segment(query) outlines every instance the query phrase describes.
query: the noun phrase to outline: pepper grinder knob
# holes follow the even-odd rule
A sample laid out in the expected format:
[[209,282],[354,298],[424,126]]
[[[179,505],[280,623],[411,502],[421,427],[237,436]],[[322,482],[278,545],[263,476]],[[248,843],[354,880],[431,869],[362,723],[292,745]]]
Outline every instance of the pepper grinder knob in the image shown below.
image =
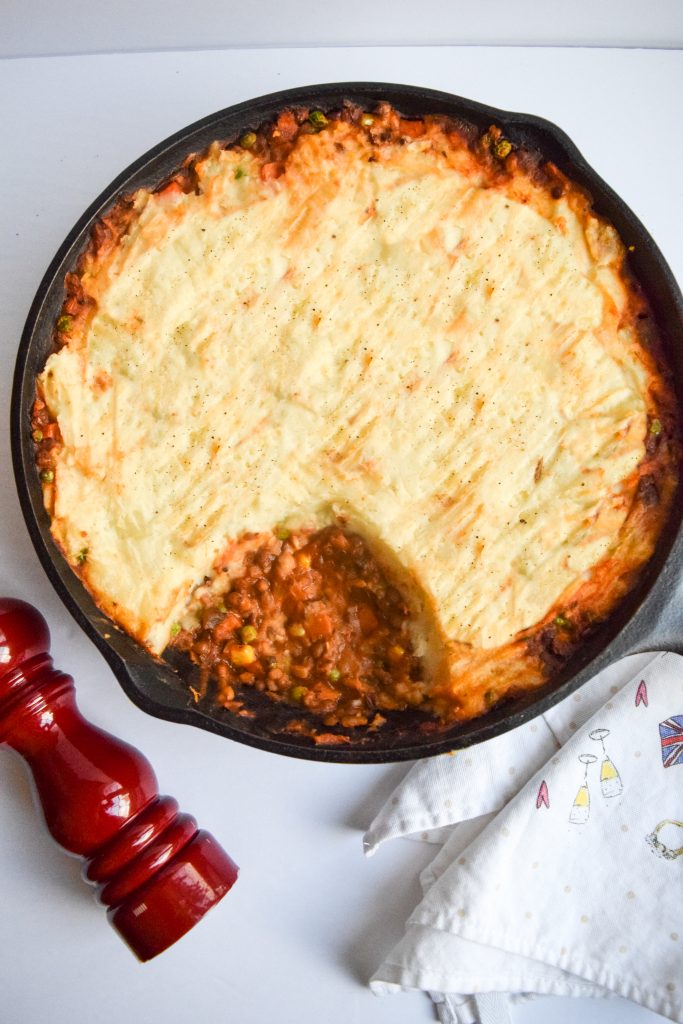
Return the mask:
[[87,722],[77,709],[72,678],[54,669],[49,653],[50,637],[46,621],[34,607],[22,601],[0,597],[0,743],[17,751],[28,764],[47,829],[63,849],[84,859],[83,872],[85,880],[97,886],[97,898],[107,909],[107,918],[142,962],[158,955],[188,931],[230,890],[239,873],[235,864],[208,832],[199,829],[194,818],[178,811],[178,803],[171,797],[159,795],[154,770],[138,750]]

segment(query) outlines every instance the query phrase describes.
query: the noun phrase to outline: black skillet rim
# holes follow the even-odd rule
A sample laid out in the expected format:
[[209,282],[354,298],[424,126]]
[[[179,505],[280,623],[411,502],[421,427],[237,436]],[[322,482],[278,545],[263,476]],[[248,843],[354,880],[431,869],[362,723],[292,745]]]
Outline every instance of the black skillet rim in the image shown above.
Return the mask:
[[[178,167],[186,153],[203,149],[213,138],[231,139],[263,122],[284,107],[300,104],[328,110],[337,109],[346,98],[369,108],[385,99],[409,117],[430,113],[457,117],[484,129],[496,123],[513,142],[540,151],[591,193],[595,208],[616,225],[626,245],[634,245],[633,267],[652,304],[672,362],[683,359],[683,297],[661,252],[638,218],[589,165],[569,137],[551,122],[537,116],[501,110],[444,92],[419,87],[375,82],[310,85],[273,93],[225,108],[189,125],[151,148],[114,179],[77,221],[49,265],[30,308],[18,350],[11,404],[11,449],[20,504],[35,550],[50,580],[66,607],[103,655],[126,694],[142,710],[161,719],[194,726],[267,751],[315,761],[345,763],[388,763],[417,759],[463,748],[505,733],[543,713],[584,684],[592,675],[626,653],[652,648],[648,639],[659,616],[665,613],[683,561],[682,511],[677,509],[637,587],[600,632],[549,685],[480,719],[394,747],[389,745],[317,747],[282,735],[255,735],[238,728],[242,721],[214,718],[192,704],[170,669],[157,663],[100,612],[51,539],[34,460],[29,421],[34,379],[50,347],[44,342],[61,301],[63,276],[83,246],[91,225],[124,192],[162,181]],[[683,365],[674,376],[683,381]]]

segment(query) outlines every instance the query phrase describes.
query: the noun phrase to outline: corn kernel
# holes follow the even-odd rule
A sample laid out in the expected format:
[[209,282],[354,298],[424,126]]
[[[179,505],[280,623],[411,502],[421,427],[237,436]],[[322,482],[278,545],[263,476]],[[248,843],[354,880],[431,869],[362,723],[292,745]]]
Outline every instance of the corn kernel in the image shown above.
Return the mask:
[[401,660],[405,654],[405,649],[399,645],[394,645],[387,651],[389,661],[395,663]]
[[232,645],[229,650],[230,659],[234,665],[240,666],[244,666],[252,664],[256,661],[256,653],[253,647],[248,644],[241,645]]
[[301,568],[308,569],[311,567],[311,556],[303,552],[299,552],[296,556],[297,563]]
[[304,637],[306,633],[304,626],[300,623],[295,623],[290,625],[288,629],[290,636],[297,637]]

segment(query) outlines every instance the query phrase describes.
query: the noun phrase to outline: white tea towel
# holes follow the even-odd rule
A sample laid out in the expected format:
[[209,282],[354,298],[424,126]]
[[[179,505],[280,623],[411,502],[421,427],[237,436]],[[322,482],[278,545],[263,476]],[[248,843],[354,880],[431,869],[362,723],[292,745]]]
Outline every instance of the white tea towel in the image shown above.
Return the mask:
[[377,992],[416,987],[432,993],[443,1023],[505,1020],[505,994],[620,995],[683,1023],[683,658],[673,653],[631,656],[612,666],[543,717],[489,743],[414,766],[378,816],[365,837],[369,853],[387,838],[406,835],[447,841],[421,879],[425,896],[409,920],[404,939],[386,958],[371,982]]

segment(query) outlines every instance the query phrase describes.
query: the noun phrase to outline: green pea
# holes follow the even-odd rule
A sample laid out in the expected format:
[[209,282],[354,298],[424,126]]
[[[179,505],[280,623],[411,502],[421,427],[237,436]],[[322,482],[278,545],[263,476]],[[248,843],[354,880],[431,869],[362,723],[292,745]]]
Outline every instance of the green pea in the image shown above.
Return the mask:
[[40,472],[40,477],[41,481],[45,483],[50,483],[54,481],[54,471],[47,469]]
[[240,633],[242,639],[244,643],[250,643],[256,639],[258,635],[258,631],[253,625],[247,625],[241,628]]
[[328,675],[328,679],[332,682],[336,682],[341,678],[341,673],[339,669],[334,668],[329,671]]
[[309,120],[313,127],[320,130],[328,124],[328,120],[322,111],[318,110],[310,111]]
[[306,695],[308,691],[305,686],[298,685],[293,687],[292,687],[289,693],[290,699],[296,702],[301,702]]
[[240,146],[244,149],[251,149],[255,144],[257,140],[257,136],[254,132],[250,131],[243,134],[239,141]]

